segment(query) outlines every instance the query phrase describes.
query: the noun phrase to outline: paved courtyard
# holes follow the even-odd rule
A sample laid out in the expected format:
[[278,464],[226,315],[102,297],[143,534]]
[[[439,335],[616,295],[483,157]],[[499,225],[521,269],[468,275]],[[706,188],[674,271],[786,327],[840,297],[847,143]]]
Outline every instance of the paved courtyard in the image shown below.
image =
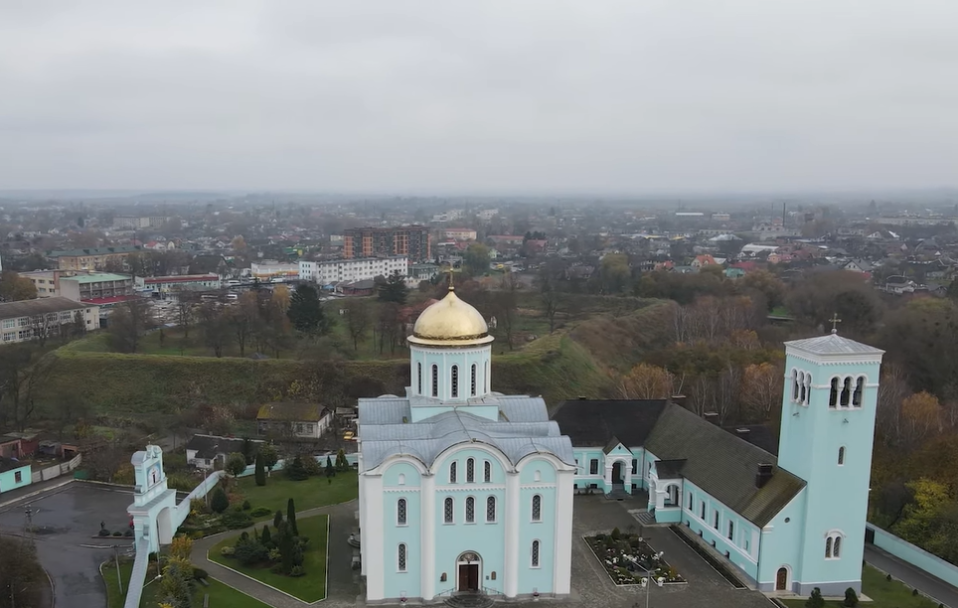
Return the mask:
[[0,532],[23,534],[27,519],[24,510],[28,505],[32,512],[32,522],[37,531],[33,535],[41,563],[54,581],[57,608],[101,608],[106,606],[105,586],[99,573],[99,565],[112,556],[114,542],[127,550],[132,544],[128,538],[106,539],[95,538],[102,520],[110,530],[125,530],[129,520],[126,510],[132,499],[132,493],[90,484],[74,482],[56,490],[7,505],[0,509]]

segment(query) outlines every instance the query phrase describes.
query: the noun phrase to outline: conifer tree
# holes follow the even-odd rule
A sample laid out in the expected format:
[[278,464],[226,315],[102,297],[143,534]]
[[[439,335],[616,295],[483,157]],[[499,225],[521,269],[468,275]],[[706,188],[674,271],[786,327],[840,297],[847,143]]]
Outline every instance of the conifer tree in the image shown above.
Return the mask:
[[298,529],[296,521],[296,515],[294,502],[294,498],[289,498],[287,506],[287,520],[289,527],[292,536],[299,536]]
[[257,486],[266,486],[266,476],[264,463],[263,458],[260,453],[257,453],[255,460],[255,482]]

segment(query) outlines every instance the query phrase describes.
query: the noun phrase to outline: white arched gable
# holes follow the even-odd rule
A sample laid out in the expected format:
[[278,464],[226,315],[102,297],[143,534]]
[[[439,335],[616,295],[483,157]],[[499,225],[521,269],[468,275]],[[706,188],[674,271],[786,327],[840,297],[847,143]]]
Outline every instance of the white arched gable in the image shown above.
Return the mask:
[[[489,444],[478,441],[472,442],[463,442],[454,444],[441,451],[435,458],[432,464],[428,469],[430,473],[435,474],[443,470],[447,465],[448,459],[461,450],[475,450],[486,454],[491,457],[490,460],[494,460],[498,462],[504,471],[512,471],[514,467],[511,462],[501,450]],[[477,473],[476,479],[482,479],[481,475]],[[465,471],[462,471],[462,479],[464,480]]]
[[[538,460],[544,461],[550,464],[556,471],[576,471],[576,466],[565,463],[552,453],[548,452],[535,452],[527,455],[520,459],[516,466],[516,470],[521,472],[525,466]],[[631,468],[631,459],[629,459],[629,465]]]
[[419,458],[406,454],[396,454],[387,457],[376,467],[365,472],[377,471],[381,474],[386,474],[391,467],[397,464],[403,463],[411,465],[415,468],[420,475],[424,475],[429,472],[429,468]]

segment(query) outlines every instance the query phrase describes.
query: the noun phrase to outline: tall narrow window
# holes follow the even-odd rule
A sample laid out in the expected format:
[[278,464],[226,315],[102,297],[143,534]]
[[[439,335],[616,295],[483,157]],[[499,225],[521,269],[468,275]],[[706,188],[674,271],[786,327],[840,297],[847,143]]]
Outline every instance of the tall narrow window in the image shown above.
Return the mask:
[[475,483],[475,460],[472,458],[468,458],[466,462],[466,483]]
[[449,483],[452,484],[457,483],[457,461],[451,461],[449,468]]
[[407,568],[406,544],[399,544],[398,549],[398,571],[405,572]]
[[864,377],[858,377],[856,381],[854,393],[853,392],[852,405],[855,407],[861,407],[862,403],[863,392],[865,379]]
[[717,530],[719,527],[719,523],[720,515],[718,510],[714,510],[713,524],[713,528]]
[[397,502],[397,525],[407,525],[407,502],[405,498],[400,498]]
[[703,500],[700,505],[700,518],[704,520],[706,508],[705,501]]
[[475,523],[475,499],[471,496],[466,498],[465,505],[465,523]]
[[799,402],[803,404],[806,402],[806,377],[804,372],[799,373],[799,384],[800,382],[799,390],[800,388]]
[[423,395],[422,374],[422,363],[417,361],[417,387],[418,387],[417,391],[419,395]]
[[832,558],[832,554],[833,538],[829,536],[826,540],[825,553],[825,558]]
[[829,408],[836,408],[838,404],[839,391],[840,385],[840,379],[836,377],[831,379],[831,383],[829,401]]
[[532,499],[532,506],[531,513],[533,522],[541,522],[541,495],[534,495]]
[[451,368],[451,398],[458,398],[459,392],[459,387],[458,366],[454,364]]
[[632,460],[631,473],[633,475],[637,475],[638,473],[638,462],[637,458]]
[[845,455],[845,447],[843,446],[839,448],[838,455],[838,465],[840,466],[844,465]]
[[598,473],[599,462],[598,459],[591,459],[590,462],[590,475],[597,475]]
[[447,497],[444,502],[444,523],[449,524],[454,523],[454,501],[452,497]]
[[432,369],[432,397],[439,397],[438,378],[438,366],[433,364]]
[[841,544],[842,540],[841,536],[837,536],[834,538],[833,553],[833,558],[841,558]]
[[492,467],[491,462],[487,460],[488,461],[484,461],[484,483],[491,483],[492,471]]
[[734,525],[733,521],[730,520],[728,523],[728,529],[727,536],[729,540],[733,539],[734,533]]
[[487,499],[486,516],[486,521],[491,523],[496,521],[496,498],[493,496],[489,496]]
[[792,383],[793,394],[792,395],[792,401],[799,401],[799,386],[798,371],[793,368],[791,377]]
[[538,568],[540,564],[540,541],[534,540],[532,544],[531,567]]
[[473,363],[471,366],[471,396],[477,396],[477,364]]
[[841,396],[841,406],[845,407],[849,406],[850,401],[851,387],[851,377],[846,377],[843,382]]

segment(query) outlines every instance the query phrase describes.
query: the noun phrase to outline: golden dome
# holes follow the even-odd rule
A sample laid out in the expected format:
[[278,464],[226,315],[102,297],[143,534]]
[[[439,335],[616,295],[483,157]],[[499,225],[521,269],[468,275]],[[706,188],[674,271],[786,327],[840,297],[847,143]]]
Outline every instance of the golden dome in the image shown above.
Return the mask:
[[446,296],[441,300],[427,307],[420,315],[414,326],[413,335],[407,338],[410,343],[422,345],[452,346],[485,344],[493,341],[493,337],[488,335],[488,327],[482,315],[472,306],[458,298],[451,286]]

